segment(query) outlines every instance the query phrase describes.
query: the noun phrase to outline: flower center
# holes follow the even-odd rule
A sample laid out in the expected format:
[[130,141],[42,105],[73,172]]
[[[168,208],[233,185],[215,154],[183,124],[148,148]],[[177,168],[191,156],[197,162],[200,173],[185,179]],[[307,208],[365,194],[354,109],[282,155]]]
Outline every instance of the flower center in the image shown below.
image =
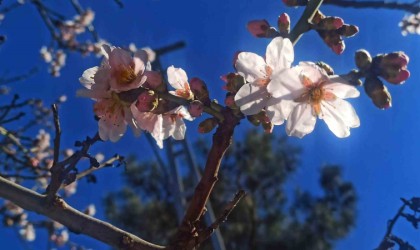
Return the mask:
[[134,71],[133,67],[129,66],[122,66],[119,71],[118,74],[119,83],[122,84],[127,84],[133,81],[136,77],[136,75]]
[[315,86],[313,87],[308,89],[308,94],[309,100],[311,104],[319,104],[323,99],[324,95],[324,91],[322,87],[320,86]]

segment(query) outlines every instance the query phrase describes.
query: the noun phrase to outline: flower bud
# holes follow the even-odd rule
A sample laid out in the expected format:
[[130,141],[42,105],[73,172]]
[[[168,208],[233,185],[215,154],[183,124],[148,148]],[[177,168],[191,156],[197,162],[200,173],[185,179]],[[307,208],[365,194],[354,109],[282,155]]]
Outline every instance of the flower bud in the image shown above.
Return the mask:
[[203,103],[197,100],[195,100],[191,102],[188,108],[188,111],[192,117],[198,117],[202,115],[204,106],[203,107]]
[[253,20],[249,22],[248,21],[247,27],[248,31],[254,36],[260,38],[262,38],[267,37],[267,33],[270,28],[270,24],[265,20]]
[[345,49],[345,45],[344,41],[340,40],[337,44],[333,44],[331,47],[331,48],[333,51],[335,53],[339,55],[343,53]]
[[236,109],[239,107],[237,107],[235,102],[234,99],[234,94],[230,93],[229,92],[226,96],[225,101],[225,105],[230,108],[232,109]]
[[364,71],[369,69],[372,63],[372,58],[368,51],[364,50],[365,49],[361,49],[355,52],[355,63],[356,65],[359,69]]
[[384,65],[395,65],[399,67],[402,67],[407,66],[408,62],[409,62],[409,58],[404,52],[400,51],[396,52],[393,52],[385,55],[381,61],[381,64]]
[[269,122],[263,122],[262,125],[263,128],[265,133],[272,133],[273,127],[273,123]]
[[209,97],[209,93],[206,85],[205,82],[198,78],[195,77],[190,80],[190,88],[194,95],[197,100],[199,100],[204,103],[209,103],[210,101]]
[[237,91],[246,83],[244,77],[236,73],[230,73],[220,78],[226,82],[226,84],[224,88],[225,89],[230,92],[233,93],[237,93]]
[[136,105],[137,109],[141,112],[149,112],[154,110],[158,105],[158,99],[154,91],[150,90],[149,91],[145,91],[143,92],[138,96]]
[[372,77],[370,78],[366,78],[365,84],[364,85],[365,91],[369,97],[370,97],[374,104],[376,106],[381,109],[387,109],[391,107],[392,105],[392,99],[390,94],[388,90],[384,85],[381,80],[376,77]]
[[290,30],[290,18],[288,14],[286,13],[282,13],[278,18],[278,26],[280,34],[287,35],[285,34],[289,34]]
[[201,133],[208,133],[214,129],[217,126],[218,122],[216,118],[209,118],[203,121],[199,124],[198,132]]
[[315,63],[317,64],[316,65],[323,69],[327,74],[328,75],[334,75],[334,71],[332,67],[324,62],[320,61]]
[[347,37],[351,37],[355,35],[359,32],[359,28],[357,26],[353,25],[344,24],[343,26],[338,29],[337,30],[338,34]]
[[380,76],[383,76],[386,81],[393,84],[402,84],[409,78],[410,74],[410,72],[406,69],[397,69],[390,67]]
[[145,83],[142,86],[149,89],[157,91],[164,91],[166,90],[166,86],[163,81],[163,78],[160,72],[154,71],[147,71],[143,73],[147,78]]
[[344,21],[342,18],[338,17],[325,17],[318,23],[318,27],[321,29],[326,30],[336,30],[340,28],[344,25]]

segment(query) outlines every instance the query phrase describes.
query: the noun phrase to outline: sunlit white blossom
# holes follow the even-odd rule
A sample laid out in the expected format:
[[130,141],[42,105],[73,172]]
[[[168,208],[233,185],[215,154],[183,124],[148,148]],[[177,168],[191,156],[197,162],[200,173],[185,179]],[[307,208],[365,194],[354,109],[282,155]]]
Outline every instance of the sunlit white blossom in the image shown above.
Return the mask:
[[181,97],[187,99],[191,99],[193,98],[193,94],[190,88],[190,86],[188,82],[188,78],[186,72],[181,68],[175,68],[174,66],[170,66],[167,70],[168,77],[168,81],[171,86],[177,90],[169,92],[173,94]]
[[283,100],[278,103],[273,103],[272,108],[273,112],[280,113],[287,118],[286,130],[288,135],[296,136],[300,138],[313,131],[317,117],[324,120],[329,128],[337,137],[342,138],[350,135],[350,128],[358,127],[360,124],[359,118],[350,103],[344,100],[346,98],[354,98],[359,96],[359,92],[355,87],[350,85],[342,78],[336,75],[332,76],[328,76],[324,70],[312,63],[307,62],[301,63],[297,66],[283,71],[273,77],[273,82],[277,82],[280,84],[272,84],[267,87],[268,92],[272,95],[272,100]]
[[[256,114],[266,107],[271,97],[267,91],[267,87],[273,80],[274,82],[273,76],[290,67],[294,59],[294,55],[293,46],[289,39],[278,37],[273,39],[267,47],[265,59],[257,54],[246,52],[239,53],[236,61],[235,66],[239,74],[243,75],[249,84],[246,84],[239,89],[235,96],[235,104],[240,107],[241,111],[246,115],[252,115]],[[275,124],[280,124],[284,122],[285,117],[278,117],[272,122]]]

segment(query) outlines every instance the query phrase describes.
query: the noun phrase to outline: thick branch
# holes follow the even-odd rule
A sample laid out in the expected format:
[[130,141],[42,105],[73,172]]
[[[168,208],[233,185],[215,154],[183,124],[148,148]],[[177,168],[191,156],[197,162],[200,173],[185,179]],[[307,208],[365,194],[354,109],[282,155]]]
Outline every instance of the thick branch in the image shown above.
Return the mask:
[[53,206],[48,206],[46,203],[46,196],[37,193],[12,182],[0,176],[0,197],[7,199],[26,210],[33,211],[46,216],[64,225],[74,232],[87,235],[113,247],[118,249],[133,250],[148,250],[165,249],[165,248],[145,241],[106,222],[96,219],[78,211],[61,200]]
[[391,2],[381,1],[364,1],[342,0],[328,0],[330,1],[325,1],[324,4],[329,5],[333,5],[341,7],[354,8],[361,9],[366,8],[387,9],[396,10],[400,10],[408,12],[415,14],[420,12],[420,6],[416,0],[412,3]]
[[202,216],[205,210],[205,205],[207,202],[215,184],[218,179],[218,173],[222,159],[229,146],[230,146],[235,126],[239,123],[238,118],[233,115],[230,109],[226,109],[222,111],[224,117],[223,121],[219,126],[213,136],[213,143],[208,155],[203,175],[195,190],[194,194],[177,234],[174,244],[176,249],[188,249],[186,244],[197,240],[197,230],[196,225]]

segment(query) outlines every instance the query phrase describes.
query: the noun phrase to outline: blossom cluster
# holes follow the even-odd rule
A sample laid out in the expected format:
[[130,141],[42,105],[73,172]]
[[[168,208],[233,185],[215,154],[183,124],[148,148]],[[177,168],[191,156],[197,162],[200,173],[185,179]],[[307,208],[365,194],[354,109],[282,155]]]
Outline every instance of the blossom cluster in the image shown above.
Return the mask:
[[300,138],[313,131],[317,117],[324,120],[332,132],[339,138],[350,136],[350,128],[358,127],[360,123],[358,116],[350,103],[342,99],[359,97],[359,91],[337,75],[328,75],[324,69],[314,63],[308,62],[302,62],[293,67],[291,65],[294,59],[294,53],[292,44],[288,38],[276,37],[268,45],[265,58],[249,52],[241,52],[237,57],[235,64],[238,74],[244,77],[247,83],[243,84],[234,96],[235,102],[244,115],[253,116],[264,112],[269,120],[274,125],[282,125],[286,120],[286,131],[288,135],[296,136]]
[[[78,96],[89,97],[96,101],[94,105],[94,112],[99,120],[99,135],[102,140],[118,141],[126,131],[127,125],[131,127],[136,136],[140,135],[142,130],[149,132],[156,141],[159,147],[163,147],[163,140],[169,137],[179,140],[184,138],[186,127],[183,119],[193,120],[186,107],[161,99],[158,94],[166,89],[161,72],[151,71],[150,56],[154,55],[150,51],[133,49],[135,53],[131,53],[121,48],[103,45],[104,58],[100,66],[87,69],[79,80],[85,88],[78,91]],[[187,75],[183,69],[171,66],[168,70],[168,82],[176,90],[172,94],[191,101],[194,96],[190,88]]]

